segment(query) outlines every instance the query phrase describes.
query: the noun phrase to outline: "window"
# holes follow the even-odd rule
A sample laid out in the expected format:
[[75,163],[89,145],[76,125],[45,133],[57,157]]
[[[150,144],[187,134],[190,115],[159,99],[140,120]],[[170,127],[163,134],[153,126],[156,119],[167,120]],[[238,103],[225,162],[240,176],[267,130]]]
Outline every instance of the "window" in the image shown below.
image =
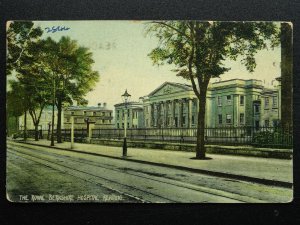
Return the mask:
[[273,96],[273,106],[274,108],[277,107],[277,96]]
[[240,113],[240,124],[244,124],[245,122],[245,118],[243,117],[245,117],[244,113]]
[[105,120],[102,120],[103,125],[105,122]]
[[192,117],[192,124],[195,124],[195,118],[193,114]]
[[218,96],[218,106],[222,106],[222,97],[220,96]]
[[102,112],[102,116],[105,116],[105,112]]
[[244,105],[244,96],[242,94],[240,97],[240,105]]
[[265,120],[265,127],[269,127],[269,120]]
[[182,119],[182,124],[185,125],[185,116],[183,116]]
[[74,115],[74,112],[72,110],[71,115]]
[[259,128],[259,121],[257,119],[255,122],[255,128],[258,132]]
[[127,127],[129,128],[129,123],[127,123]]
[[124,128],[124,123],[122,123],[122,128]]
[[112,113],[110,112],[109,114],[111,118],[112,114]]
[[269,97],[266,97],[265,100],[265,107],[267,108],[269,105]]
[[259,113],[259,105],[254,105],[254,109],[255,113]]
[[88,112],[84,111],[84,115],[88,114],[86,113]]
[[221,124],[222,124],[222,114],[219,114],[218,117],[218,123]]
[[228,114],[226,116],[226,123],[229,124],[231,123],[232,116]]
[[117,123],[117,128],[119,128],[119,123]]
[[227,104],[231,104],[231,95],[228,95],[227,98]]

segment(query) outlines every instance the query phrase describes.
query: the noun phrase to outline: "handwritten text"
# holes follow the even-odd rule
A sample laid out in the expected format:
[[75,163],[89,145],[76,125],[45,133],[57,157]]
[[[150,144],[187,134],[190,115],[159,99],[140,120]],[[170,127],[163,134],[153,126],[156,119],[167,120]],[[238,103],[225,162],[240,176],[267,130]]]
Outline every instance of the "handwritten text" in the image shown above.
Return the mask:
[[51,27],[47,27],[44,29],[48,32],[46,33],[51,33],[49,32],[53,33],[61,31],[66,31],[70,29],[69,27],[61,26],[53,26],[50,28]]

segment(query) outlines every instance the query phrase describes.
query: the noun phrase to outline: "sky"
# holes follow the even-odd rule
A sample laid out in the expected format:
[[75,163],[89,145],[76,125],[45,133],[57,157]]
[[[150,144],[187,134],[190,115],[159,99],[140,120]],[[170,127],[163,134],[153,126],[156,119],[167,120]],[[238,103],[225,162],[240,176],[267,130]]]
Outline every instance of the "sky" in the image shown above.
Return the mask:
[[[94,64],[92,68],[100,73],[100,79],[92,91],[86,95],[90,106],[95,106],[99,103],[106,102],[109,108],[113,109],[115,104],[122,102],[121,96],[126,88],[132,96],[131,101],[138,101],[139,97],[145,96],[166,81],[184,83],[191,82],[176,76],[171,70],[175,68],[171,65],[155,66],[147,55],[157,46],[158,40],[154,37],[145,35],[145,21],[35,21],[35,25],[41,27],[44,32],[42,38],[50,37],[57,41],[63,36],[67,36],[78,41],[78,44],[89,48],[93,54]],[[263,50],[256,55],[257,67],[253,73],[249,73],[239,61],[226,61],[226,66],[232,69],[220,77],[224,80],[237,78],[244,79],[261,79],[267,87],[276,77],[280,76],[280,47],[273,50]],[[53,26],[58,26],[68,28],[68,30],[58,31],[54,33],[48,31]]]

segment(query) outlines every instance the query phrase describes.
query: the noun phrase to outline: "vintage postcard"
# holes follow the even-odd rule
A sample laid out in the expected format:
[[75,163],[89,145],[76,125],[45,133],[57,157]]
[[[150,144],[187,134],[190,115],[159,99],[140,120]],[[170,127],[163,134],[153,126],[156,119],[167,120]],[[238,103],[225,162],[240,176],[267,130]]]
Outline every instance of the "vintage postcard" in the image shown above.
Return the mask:
[[7,56],[6,71],[7,86],[6,99],[7,169],[6,192],[8,201],[26,203],[80,203],[84,202],[97,203],[287,203],[293,201],[293,174],[292,63],[292,24],[288,22],[232,22],[184,20],[178,21],[8,21],[6,25]]

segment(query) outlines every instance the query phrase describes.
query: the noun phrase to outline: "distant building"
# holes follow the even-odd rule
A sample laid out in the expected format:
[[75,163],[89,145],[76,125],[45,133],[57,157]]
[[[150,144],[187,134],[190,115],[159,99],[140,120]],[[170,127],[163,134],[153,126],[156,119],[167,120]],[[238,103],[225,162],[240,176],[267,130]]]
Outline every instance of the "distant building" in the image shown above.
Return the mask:
[[87,128],[87,124],[86,120],[88,119],[90,126],[91,129],[106,128],[113,128],[113,111],[108,109],[106,103],[101,104],[100,102],[97,106],[71,106],[65,109],[64,112],[64,125],[65,129],[70,129],[71,127],[71,116],[75,117],[74,118],[74,129],[85,129]]
[[[49,124],[53,123],[52,122],[52,106],[46,106],[43,110],[40,118],[39,125],[39,130],[48,130],[49,128]],[[28,130],[35,129],[31,115],[27,112],[26,122],[26,126]],[[24,113],[23,115],[19,117],[19,130],[24,130]],[[54,127],[56,127],[57,123],[57,110],[55,106],[54,111],[55,118],[54,121]],[[62,114],[62,127],[63,129],[64,116],[63,111]],[[36,113],[37,115],[39,112],[39,110],[37,110]]]
[[130,102],[128,103],[127,104],[127,111],[126,113],[125,104],[121,103],[114,105],[115,109],[115,128],[124,128],[125,118],[125,113],[127,117],[126,122],[127,120],[127,128],[140,128],[144,127],[143,109],[143,105],[142,102]]

